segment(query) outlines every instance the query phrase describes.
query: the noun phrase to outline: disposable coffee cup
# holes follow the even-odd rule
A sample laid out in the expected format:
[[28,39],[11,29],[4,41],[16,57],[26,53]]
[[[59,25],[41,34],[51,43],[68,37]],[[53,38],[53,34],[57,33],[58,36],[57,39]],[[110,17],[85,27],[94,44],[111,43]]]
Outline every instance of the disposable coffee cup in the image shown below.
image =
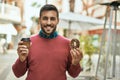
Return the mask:
[[22,38],[21,41],[23,41],[23,45],[26,45],[29,50],[30,47],[30,42],[31,42],[30,38]]

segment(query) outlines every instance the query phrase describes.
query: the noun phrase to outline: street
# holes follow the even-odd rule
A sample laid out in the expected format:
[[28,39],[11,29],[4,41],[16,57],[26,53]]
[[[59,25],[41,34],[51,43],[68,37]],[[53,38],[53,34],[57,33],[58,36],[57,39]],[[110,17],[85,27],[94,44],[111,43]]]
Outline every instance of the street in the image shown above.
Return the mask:
[[16,78],[13,73],[12,70],[12,65],[15,61],[17,57],[17,54],[15,50],[10,50],[6,53],[8,54],[1,54],[0,52],[0,80],[25,80],[25,76],[24,76],[20,78]]
[[[17,58],[18,56],[16,52],[16,50],[10,50],[6,53],[8,54],[1,54],[0,52],[0,80],[25,80],[26,75],[20,78],[16,78],[13,73],[12,70],[12,66]],[[81,77],[74,78],[76,79],[69,77],[71,76],[67,76],[67,80],[87,80],[84,78],[79,78]]]
[[[16,78],[13,73],[12,70],[12,66],[17,58],[18,56],[16,50],[10,50],[6,53],[8,54],[1,54],[0,52],[0,80],[25,80],[26,74],[22,77],[20,78]],[[67,73],[67,80],[94,80],[90,78],[89,75],[87,75],[82,73],[83,76],[86,76],[86,79],[85,77],[81,77],[79,76],[76,78],[71,78]]]

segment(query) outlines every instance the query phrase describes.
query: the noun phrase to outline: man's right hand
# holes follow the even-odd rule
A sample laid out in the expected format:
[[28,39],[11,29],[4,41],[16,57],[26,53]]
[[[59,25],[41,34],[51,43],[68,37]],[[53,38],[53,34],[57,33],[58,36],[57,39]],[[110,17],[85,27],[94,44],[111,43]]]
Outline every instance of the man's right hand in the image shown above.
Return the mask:
[[18,44],[17,52],[19,56],[20,61],[23,62],[26,60],[29,52],[29,50],[26,45],[23,44],[23,41],[20,41]]

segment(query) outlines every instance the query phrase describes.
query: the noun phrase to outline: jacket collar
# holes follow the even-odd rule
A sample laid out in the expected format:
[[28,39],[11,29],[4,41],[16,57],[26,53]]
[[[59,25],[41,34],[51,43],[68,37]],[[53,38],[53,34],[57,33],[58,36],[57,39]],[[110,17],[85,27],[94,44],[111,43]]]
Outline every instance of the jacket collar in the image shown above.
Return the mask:
[[39,36],[40,36],[47,39],[52,39],[58,36],[58,33],[56,31],[48,36],[49,35],[47,35],[41,30],[40,29]]

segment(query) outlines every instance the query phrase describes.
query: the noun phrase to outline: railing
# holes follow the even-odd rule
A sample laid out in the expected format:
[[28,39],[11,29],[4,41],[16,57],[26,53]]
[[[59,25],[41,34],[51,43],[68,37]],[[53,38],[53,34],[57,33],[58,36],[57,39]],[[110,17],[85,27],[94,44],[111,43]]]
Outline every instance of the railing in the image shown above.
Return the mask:
[[21,8],[16,7],[16,6],[3,3],[0,3],[0,24],[1,22],[4,23],[10,22],[15,23],[20,23],[21,22],[20,9]]

